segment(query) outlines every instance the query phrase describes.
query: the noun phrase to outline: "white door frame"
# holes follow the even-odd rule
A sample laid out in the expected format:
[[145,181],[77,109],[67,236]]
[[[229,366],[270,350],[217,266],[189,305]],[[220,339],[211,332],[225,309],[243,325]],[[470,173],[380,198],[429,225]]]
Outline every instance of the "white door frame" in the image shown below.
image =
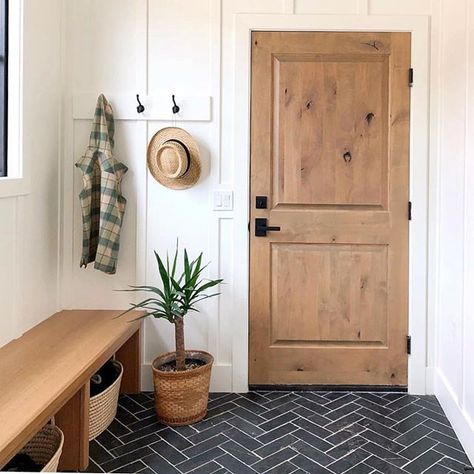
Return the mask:
[[429,18],[421,16],[391,16],[301,15],[237,14],[235,18],[234,57],[234,116],[233,149],[235,199],[234,220],[234,273],[232,365],[232,391],[237,392],[248,391],[249,281],[249,236],[248,232],[250,175],[250,86],[251,64],[251,31],[347,31],[412,32],[412,64],[415,80],[411,92],[410,161],[410,198],[413,203],[413,219],[410,223],[409,250],[409,332],[412,338],[412,353],[409,357],[408,368],[408,389],[410,393],[426,394],[427,298],[428,220],[428,166],[429,144]]

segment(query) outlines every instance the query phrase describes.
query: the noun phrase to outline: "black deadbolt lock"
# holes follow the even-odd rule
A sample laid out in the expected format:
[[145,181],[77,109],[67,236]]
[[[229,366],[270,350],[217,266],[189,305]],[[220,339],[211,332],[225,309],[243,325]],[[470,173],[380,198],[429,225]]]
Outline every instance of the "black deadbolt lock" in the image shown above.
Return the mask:
[[267,209],[267,196],[256,196],[256,208],[259,209]]

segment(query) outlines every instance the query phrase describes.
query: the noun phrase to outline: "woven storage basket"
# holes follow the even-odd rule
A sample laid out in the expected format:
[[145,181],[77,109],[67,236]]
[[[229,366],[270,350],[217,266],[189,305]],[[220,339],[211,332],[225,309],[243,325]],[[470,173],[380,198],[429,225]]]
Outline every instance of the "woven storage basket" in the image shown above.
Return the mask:
[[56,426],[49,424],[42,428],[24,447],[20,452],[31,457],[36,464],[45,465],[41,472],[57,472],[59,462],[63,447],[64,440],[64,436],[61,430]]
[[163,354],[154,360],[152,366],[155,391],[155,406],[158,418],[163,423],[174,426],[186,425],[198,422],[205,417],[207,410],[211,370],[214,358],[209,354],[202,351],[186,351],[186,359],[197,359],[206,363],[202,366],[191,370],[176,372],[168,372],[159,369],[162,365],[175,360],[175,352]]
[[102,392],[90,398],[89,433],[89,440],[93,440],[107,429],[116,416],[121,383],[123,372],[123,365],[118,361],[114,360],[113,362],[119,366],[120,370],[119,375],[112,385]]

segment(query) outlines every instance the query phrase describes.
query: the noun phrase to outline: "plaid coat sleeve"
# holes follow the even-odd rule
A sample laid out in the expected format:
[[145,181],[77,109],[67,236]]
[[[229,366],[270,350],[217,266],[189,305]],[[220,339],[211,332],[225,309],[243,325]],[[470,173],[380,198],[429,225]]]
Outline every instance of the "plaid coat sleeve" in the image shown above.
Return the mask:
[[120,235],[125,211],[126,201],[121,192],[121,181],[128,168],[113,157],[114,137],[114,121],[112,108],[104,96],[100,95],[97,103],[88,147],[85,153],[75,165],[83,172],[83,188],[79,195],[82,212],[83,229],[81,267],[94,261],[94,268],[113,275],[116,271],[120,240]]

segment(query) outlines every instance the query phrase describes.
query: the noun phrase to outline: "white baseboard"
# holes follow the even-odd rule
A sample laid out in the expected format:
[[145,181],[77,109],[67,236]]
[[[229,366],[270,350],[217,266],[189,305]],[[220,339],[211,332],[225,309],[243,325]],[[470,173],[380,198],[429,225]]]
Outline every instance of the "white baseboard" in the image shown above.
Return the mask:
[[474,463],[474,423],[459,402],[458,398],[441,371],[435,368],[434,379],[434,392],[453,427],[471,462]]
[[434,382],[436,369],[433,367],[427,367],[426,370],[426,378],[425,382],[426,392],[427,395],[432,395],[435,393],[434,388]]
[[[213,392],[232,392],[232,366],[229,364],[215,364],[212,369],[211,384],[210,390]],[[142,363],[141,389],[144,391],[153,391],[153,385],[151,363]]]

